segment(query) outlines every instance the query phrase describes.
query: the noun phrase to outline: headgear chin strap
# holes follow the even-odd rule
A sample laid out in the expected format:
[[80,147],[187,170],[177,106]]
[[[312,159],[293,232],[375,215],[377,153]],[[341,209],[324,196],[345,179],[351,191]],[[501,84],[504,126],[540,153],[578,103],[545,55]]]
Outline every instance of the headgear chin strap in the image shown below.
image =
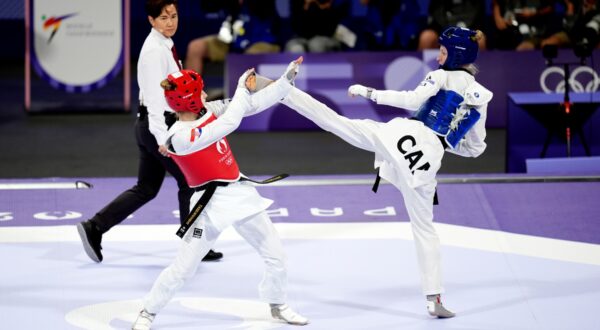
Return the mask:
[[455,69],[460,67],[463,65],[475,62],[478,52],[479,46],[475,38],[476,32],[469,29],[458,27],[449,27],[443,32],[439,38],[439,42],[447,49],[448,55],[446,61],[441,67],[445,69]]

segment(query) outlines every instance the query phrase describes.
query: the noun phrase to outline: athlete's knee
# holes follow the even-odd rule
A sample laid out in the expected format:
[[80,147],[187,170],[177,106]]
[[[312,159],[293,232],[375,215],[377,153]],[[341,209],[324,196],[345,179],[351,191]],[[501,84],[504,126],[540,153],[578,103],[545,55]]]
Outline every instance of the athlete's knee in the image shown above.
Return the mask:
[[284,48],[286,52],[288,52],[296,54],[304,53],[306,52],[308,47],[307,48],[306,40],[299,38],[295,38],[290,40],[286,43],[286,44]]
[[427,49],[436,48],[436,47],[438,43],[437,38],[438,40],[438,34],[434,30],[426,29],[420,34],[419,39],[419,49]]
[[340,46],[338,42],[333,38],[322,36],[317,36],[312,38],[308,42],[308,47],[310,52],[319,53],[334,51],[340,50]]
[[204,57],[206,52],[207,47],[207,43],[205,39],[203,38],[199,38],[201,39],[196,39],[192,41],[188,44],[187,56],[202,57]]

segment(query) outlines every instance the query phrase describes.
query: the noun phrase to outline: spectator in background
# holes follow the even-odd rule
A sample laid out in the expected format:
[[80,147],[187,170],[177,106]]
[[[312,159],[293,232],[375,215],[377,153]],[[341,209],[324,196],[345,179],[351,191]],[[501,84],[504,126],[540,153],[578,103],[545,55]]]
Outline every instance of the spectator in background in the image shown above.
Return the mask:
[[346,20],[349,16],[350,10],[350,1],[346,0],[290,0],[290,16],[293,35],[290,40],[286,43],[285,51],[295,53],[302,53],[309,52],[318,53],[334,51],[338,51],[342,49],[344,44],[351,49],[355,46],[356,36],[347,26]]
[[275,7],[275,0],[203,0],[204,8],[215,12],[219,11],[227,13],[227,17],[223,23],[218,34],[214,34],[192,40],[188,45],[185,63],[186,68],[202,74],[205,61],[223,62],[229,52],[250,54],[265,53],[276,53],[281,51],[279,36],[280,18]]
[[496,48],[501,49],[531,50],[541,48],[542,40],[552,35],[560,30],[560,22],[563,15],[555,10],[555,5],[559,5],[559,1],[551,0],[493,0],[492,14],[496,32]]
[[560,47],[580,47],[586,50],[590,51],[594,48],[598,47],[600,40],[600,12],[596,0],[584,0],[579,9],[575,11],[575,5],[570,1],[566,1],[568,10],[567,15],[563,21],[563,29],[542,41],[542,47],[548,45],[554,45]]
[[[446,26],[455,26],[484,31],[486,14],[485,5],[486,2],[482,0],[454,0],[450,1],[440,0],[431,0],[429,4],[427,26],[421,33],[419,37],[418,50],[429,49],[436,49],[440,47],[439,42],[440,33]],[[486,49],[486,39],[484,35],[479,41],[478,39],[479,49]]]
[[418,15],[414,15],[420,11],[418,0],[360,0],[361,4],[367,7],[367,11],[365,23],[363,27],[361,36],[364,47],[368,50],[384,51],[391,50],[413,50],[417,48],[417,42],[421,26]]

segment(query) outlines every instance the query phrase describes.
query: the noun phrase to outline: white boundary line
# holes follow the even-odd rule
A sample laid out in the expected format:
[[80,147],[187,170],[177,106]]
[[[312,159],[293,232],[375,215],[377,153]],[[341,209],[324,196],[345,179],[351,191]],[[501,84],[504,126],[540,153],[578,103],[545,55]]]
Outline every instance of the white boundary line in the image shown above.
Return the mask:
[[75,181],[73,182],[54,182],[18,183],[0,183],[0,190],[30,190],[53,189],[87,189],[92,188],[90,184],[83,181]]
[[[596,175],[580,176],[491,176],[473,177],[469,176],[441,177],[436,178],[439,184],[466,184],[489,183],[528,183],[551,182],[593,182],[600,181],[600,176]],[[367,178],[341,179],[288,179],[271,183],[268,186],[311,186],[334,185],[373,185],[376,176]],[[91,188],[90,184],[80,180],[71,182],[5,183],[0,183],[0,190],[55,189],[86,189]],[[388,181],[382,180],[380,184],[390,184]]]
[[[510,254],[600,266],[600,245],[517,234],[438,223],[435,224],[443,245],[493,252]],[[279,223],[275,225],[282,239],[331,239],[350,239],[354,240],[369,239],[391,239],[412,240],[412,231],[408,222],[395,223]],[[73,242],[80,240],[75,226],[55,226],[43,227],[0,227],[0,243],[28,243]],[[174,234],[177,229],[177,225],[120,225],[104,235],[103,241],[171,241],[175,243],[179,240]],[[242,240],[230,226],[221,236],[219,240]]]

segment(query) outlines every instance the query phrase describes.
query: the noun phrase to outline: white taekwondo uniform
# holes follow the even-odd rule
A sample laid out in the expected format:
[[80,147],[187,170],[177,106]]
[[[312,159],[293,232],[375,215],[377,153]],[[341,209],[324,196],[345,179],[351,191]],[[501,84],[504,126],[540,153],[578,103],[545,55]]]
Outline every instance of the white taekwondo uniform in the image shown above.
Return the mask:
[[[259,285],[259,293],[262,299],[272,304],[281,304],[285,303],[287,277],[284,252],[278,234],[265,210],[272,204],[272,200],[261,197],[253,186],[247,183],[238,181],[225,186],[219,186],[205,208],[184,236],[176,259],[161,273],[144,301],[144,307],[147,312],[154,314],[160,311],[183,285],[185,281],[193,276],[203,257],[208,252],[224,229],[231,225],[262,257],[266,266],[263,279]],[[269,107],[282,99],[291,88],[290,83],[284,79],[279,79],[274,83],[252,95],[244,88],[238,88],[234,97],[228,105],[220,101],[206,103],[207,113],[196,121],[177,121],[169,131],[169,139],[177,155],[191,154],[215,145],[239,126],[243,116],[255,114]],[[190,206],[195,205],[204,191],[196,191],[191,199]],[[203,126],[201,125],[214,113],[217,119]],[[189,135],[202,126],[198,135],[191,139]]]
[[[437,185],[436,174],[440,167],[444,151],[442,143],[434,131],[419,121],[400,117],[384,123],[368,120],[349,119],[340,115],[301,90],[294,88],[282,102],[314,122],[322,128],[338,136],[354,146],[375,153],[375,168],[379,168],[379,175],[397,187],[402,194],[410,219],[420,268],[423,294],[430,295],[444,293],[441,278],[441,268],[439,238],[433,225],[433,201]],[[466,157],[476,157],[482,153],[486,147],[484,140],[486,135],[485,124],[488,103],[492,97],[492,93],[476,82],[473,76],[464,70],[448,71],[440,69],[429,73],[417,88],[411,91],[374,91],[377,103],[415,111],[440,91],[451,90],[462,96],[464,100],[456,112],[476,109],[480,117],[454,148],[448,146],[447,151]]]

